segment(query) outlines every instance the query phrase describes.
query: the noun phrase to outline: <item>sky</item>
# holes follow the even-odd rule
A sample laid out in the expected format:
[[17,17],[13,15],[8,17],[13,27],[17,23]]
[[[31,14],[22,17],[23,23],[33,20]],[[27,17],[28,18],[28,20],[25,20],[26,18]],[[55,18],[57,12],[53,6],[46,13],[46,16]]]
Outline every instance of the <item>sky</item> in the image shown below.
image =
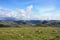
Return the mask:
[[60,0],[0,0],[0,20],[7,18],[14,18],[16,20],[60,20]]

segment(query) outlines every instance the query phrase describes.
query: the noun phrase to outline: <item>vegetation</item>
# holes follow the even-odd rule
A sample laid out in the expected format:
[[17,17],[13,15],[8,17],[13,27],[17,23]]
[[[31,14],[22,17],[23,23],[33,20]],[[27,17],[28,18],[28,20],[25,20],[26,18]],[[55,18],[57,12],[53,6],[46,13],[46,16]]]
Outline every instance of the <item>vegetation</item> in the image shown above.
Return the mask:
[[25,27],[21,28],[0,28],[0,40],[60,40],[60,28],[56,27]]
[[15,21],[17,20],[13,21],[6,21],[2,20],[4,21],[0,20],[0,27],[20,27],[33,26],[39,26],[46,27],[51,26],[56,27],[60,27],[60,20],[19,20]]

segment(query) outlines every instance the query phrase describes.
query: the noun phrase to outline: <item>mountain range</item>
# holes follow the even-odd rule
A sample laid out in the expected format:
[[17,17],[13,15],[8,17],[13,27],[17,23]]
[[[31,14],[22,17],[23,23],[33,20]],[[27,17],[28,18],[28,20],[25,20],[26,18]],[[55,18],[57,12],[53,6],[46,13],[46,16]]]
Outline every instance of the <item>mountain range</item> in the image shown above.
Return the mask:
[[51,26],[56,27],[60,27],[60,20],[0,20],[0,27],[24,27],[29,26],[27,27],[32,26],[46,26],[44,27]]

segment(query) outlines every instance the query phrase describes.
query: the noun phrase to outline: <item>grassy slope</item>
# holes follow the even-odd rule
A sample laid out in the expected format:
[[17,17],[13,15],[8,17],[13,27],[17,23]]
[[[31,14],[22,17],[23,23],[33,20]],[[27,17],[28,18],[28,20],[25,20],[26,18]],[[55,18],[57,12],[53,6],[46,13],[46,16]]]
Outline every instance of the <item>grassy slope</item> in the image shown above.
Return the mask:
[[60,40],[60,28],[52,27],[27,27],[23,28],[0,28],[0,40]]

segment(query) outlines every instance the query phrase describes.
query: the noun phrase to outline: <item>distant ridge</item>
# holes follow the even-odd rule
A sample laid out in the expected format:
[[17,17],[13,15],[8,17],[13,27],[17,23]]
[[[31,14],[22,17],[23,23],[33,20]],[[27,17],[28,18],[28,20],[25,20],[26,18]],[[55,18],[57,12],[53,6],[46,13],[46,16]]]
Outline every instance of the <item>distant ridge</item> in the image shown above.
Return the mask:
[[25,26],[23,27],[28,26],[51,26],[60,27],[60,20],[13,20],[10,19],[6,20],[0,20],[0,27],[3,27],[1,26],[6,27],[6,26],[9,27],[20,27]]

